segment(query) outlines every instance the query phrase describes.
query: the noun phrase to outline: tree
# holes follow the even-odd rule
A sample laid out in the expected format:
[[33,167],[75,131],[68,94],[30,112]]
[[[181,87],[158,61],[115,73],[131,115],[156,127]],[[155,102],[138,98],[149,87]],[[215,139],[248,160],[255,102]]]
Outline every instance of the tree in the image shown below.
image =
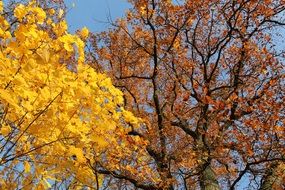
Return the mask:
[[[84,63],[84,51],[85,41],[90,32],[84,27],[77,35],[68,34],[67,29],[67,24],[62,16],[63,10],[54,9],[47,4],[33,0],[23,4],[16,3],[13,10],[3,9],[3,2],[0,1],[0,101],[1,108],[0,121],[0,189],[76,189],[97,188],[102,182],[102,177],[93,170],[93,165],[102,160],[107,161],[115,168],[119,159],[113,156],[124,154],[126,159],[130,155],[126,152],[134,154],[141,154],[139,150],[144,150],[145,141],[139,138],[126,136],[126,134],[139,126],[140,120],[122,107],[123,101],[122,92],[113,86],[110,78],[103,74],[97,73],[91,67]],[[131,148],[124,147],[129,141],[133,142]]]
[[[183,1],[141,0],[128,0],[132,5],[126,16],[112,23],[113,28],[99,34],[93,34],[90,38],[91,45],[88,57],[90,64],[99,71],[107,72],[114,81],[116,86],[124,92],[125,107],[144,120],[145,124],[128,135],[141,137],[150,142],[147,146],[145,159],[152,170],[141,170],[147,177],[143,178],[128,174],[132,169],[147,167],[138,162],[134,163],[128,168],[119,168],[115,170],[100,171],[107,176],[111,174],[116,189],[123,187],[130,189],[200,189],[204,190],[237,189],[248,180],[247,186],[256,189],[284,189],[285,180],[284,171],[285,151],[284,136],[284,51],[281,44],[284,22],[285,1],[279,0],[262,0],[258,1],[248,0],[187,0]],[[103,163],[107,169],[109,163]]]

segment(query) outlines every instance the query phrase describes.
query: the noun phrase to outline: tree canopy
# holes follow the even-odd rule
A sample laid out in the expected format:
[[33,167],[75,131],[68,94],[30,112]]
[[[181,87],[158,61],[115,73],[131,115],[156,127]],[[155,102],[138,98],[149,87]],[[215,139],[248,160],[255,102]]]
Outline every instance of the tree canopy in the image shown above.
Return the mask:
[[[280,42],[284,33],[284,16],[285,2],[278,0],[263,0],[259,1],[245,0],[197,0],[173,1],[151,0],[129,0],[133,7],[127,11],[126,16],[112,23],[112,29],[91,36],[92,47],[88,57],[94,68],[107,73],[124,93],[126,107],[145,121],[148,130],[137,130],[138,134],[150,142],[147,151],[153,175],[159,176],[157,181],[140,181],[147,186],[141,189],[199,189],[206,190],[229,189],[242,189],[243,186],[254,189],[284,189],[284,112],[284,47]],[[128,176],[135,180],[136,176]]]
[[[36,1],[30,1],[26,4],[17,4],[13,12],[13,16],[6,20],[2,1],[0,1],[1,8],[0,25],[0,102],[1,106],[0,151],[0,189],[46,189],[50,188],[59,189],[81,189],[85,187],[98,187],[102,180],[100,176],[94,175],[92,168],[98,161],[103,160],[116,167],[116,162],[121,161],[113,155],[120,155],[123,151],[126,158],[131,154],[139,153],[146,142],[136,138],[126,139],[124,135],[133,128],[137,127],[140,121],[122,107],[123,101],[123,95],[121,91],[113,86],[110,79],[106,75],[97,73],[88,65],[84,63],[84,51],[85,41],[90,32],[84,27],[77,35],[68,34],[67,29],[67,23],[62,17],[62,11],[57,11],[51,8],[42,9]],[[128,141],[133,140],[133,145],[130,150],[124,146]],[[112,145],[114,148],[106,148]]]

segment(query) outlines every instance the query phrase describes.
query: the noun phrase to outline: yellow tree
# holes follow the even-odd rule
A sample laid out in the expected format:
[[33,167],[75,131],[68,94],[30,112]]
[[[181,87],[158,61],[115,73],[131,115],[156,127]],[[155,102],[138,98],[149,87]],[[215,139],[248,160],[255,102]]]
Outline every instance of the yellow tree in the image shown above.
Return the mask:
[[[67,33],[67,24],[62,17],[62,11],[57,11],[51,8],[41,9],[37,1],[30,1],[25,4],[17,4],[13,12],[13,18],[7,20],[3,11],[3,1],[0,2],[0,102],[1,107],[0,124],[0,189],[47,189],[51,187],[55,189],[80,189],[85,188],[98,189],[102,180],[101,176],[96,173],[93,166],[102,161],[111,163],[109,169],[118,168],[119,157],[132,158],[132,154],[143,154],[144,147],[147,142],[135,137],[131,137],[125,135],[133,129],[138,127],[140,121],[122,107],[123,101],[123,93],[113,86],[110,79],[103,74],[96,73],[92,68],[84,63],[84,42],[89,33],[85,27],[75,35]],[[131,142],[131,148],[124,147]],[[111,144],[112,148],[107,148]]]
[[[116,86],[121,88],[124,93],[125,105],[146,122],[146,126],[130,133],[152,142],[147,147],[147,157],[152,175],[156,175],[156,180],[143,180],[129,175],[123,170],[116,171],[122,175],[113,175],[115,183],[120,184],[125,180],[124,187],[148,189],[200,189],[204,190],[235,189],[243,181],[250,181],[246,185],[255,189],[284,189],[284,139],[284,98],[284,53],[278,44],[279,36],[278,32],[285,24],[284,20],[285,2],[281,0],[186,0],[182,1],[160,0],[128,0],[133,5],[125,17],[112,24],[114,28],[91,37],[92,49],[90,53],[91,64],[99,70],[106,71],[114,79]],[[138,186],[138,181],[145,186]],[[138,163],[137,168],[142,167]]]

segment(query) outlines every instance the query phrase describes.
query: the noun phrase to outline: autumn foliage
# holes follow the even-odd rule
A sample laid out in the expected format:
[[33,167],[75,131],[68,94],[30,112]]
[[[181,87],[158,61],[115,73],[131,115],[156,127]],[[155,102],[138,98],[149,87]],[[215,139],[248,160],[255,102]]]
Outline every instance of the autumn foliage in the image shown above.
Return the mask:
[[[85,27],[76,35],[67,33],[67,24],[60,14],[63,10],[57,12],[52,8],[45,10],[39,7],[36,1],[31,1],[27,4],[17,4],[13,12],[13,16],[14,22],[9,22],[2,14],[0,18],[0,92],[1,114],[0,177],[0,189],[45,189],[52,188],[56,189],[63,188],[81,189],[85,187],[98,187],[102,182],[102,178],[94,174],[92,168],[98,160],[103,160],[115,166],[118,161],[113,155],[118,155],[129,150],[123,146],[126,140],[124,135],[131,131],[130,126],[136,127],[140,121],[122,107],[123,101],[123,93],[111,84],[111,79],[102,74],[97,73],[89,66],[84,63],[84,42],[89,33]],[[111,144],[116,145],[116,149],[106,149]],[[134,137],[127,140],[140,141]],[[3,14],[3,6],[1,0],[1,10]],[[141,147],[146,143],[142,140]]]
[[285,189],[285,129],[284,52],[281,41],[285,24],[284,16],[285,4],[284,0],[187,0],[183,1],[159,0],[129,0],[132,7],[126,12],[126,16],[111,23],[111,29],[97,34],[90,33],[86,27],[74,34],[70,34],[65,19],[66,10],[63,1],[31,0],[6,7],[0,2],[0,189],[111,189],[182,190],[199,189],[203,190],[238,189],[248,188],[264,190]]
[[124,93],[126,107],[145,121],[146,126],[136,130],[136,134],[150,142],[146,150],[152,171],[141,171],[158,177],[154,179],[140,179],[122,170],[115,171],[121,175],[115,183],[120,184],[114,189],[122,189],[121,179],[123,175],[127,179],[124,185],[131,189],[138,187],[142,189],[199,189],[206,190],[229,189],[242,189],[248,187],[254,189],[284,189],[284,150],[284,72],[284,50],[280,41],[284,32],[284,18],[285,2],[281,0],[264,0],[260,1],[248,0],[197,0],[173,1],[151,0],[129,0],[133,7],[128,10],[125,17],[112,23],[112,29],[91,36],[92,49],[87,56],[94,68],[107,73]]

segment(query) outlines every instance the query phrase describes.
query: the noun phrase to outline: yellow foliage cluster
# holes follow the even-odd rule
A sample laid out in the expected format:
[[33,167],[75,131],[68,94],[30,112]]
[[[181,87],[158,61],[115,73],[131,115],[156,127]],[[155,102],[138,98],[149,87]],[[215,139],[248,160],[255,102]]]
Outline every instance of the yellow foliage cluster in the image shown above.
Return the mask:
[[[117,142],[114,134],[118,135],[126,133],[128,129],[127,124],[138,125],[139,121],[133,114],[121,108],[123,101],[122,92],[113,86],[110,79],[103,74],[96,73],[92,68],[84,63],[84,40],[88,35],[88,31],[85,27],[78,36],[67,33],[67,25],[65,21],[55,23],[48,17],[46,12],[37,6],[36,1],[31,1],[28,5],[19,4],[14,11],[14,16],[17,21],[12,25],[4,17],[0,15],[0,92],[1,118],[0,130],[2,142],[8,142],[0,144],[0,167],[5,166],[6,170],[0,170],[0,176],[7,176],[8,180],[0,180],[0,189],[13,189],[15,184],[17,172],[24,176],[22,182],[22,189],[30,189],[34,186],[38,189],[47,189],[51,184],[62,178],[69,178],[73,177],[83,184],[93,186],[96,181],[89,166],[95,162],[95,157],[101,154],[111,142],[114,146]],[[0,0],[0,11],[3,11],[3,4]],[[54,9],[48,12],[56,14]]]

